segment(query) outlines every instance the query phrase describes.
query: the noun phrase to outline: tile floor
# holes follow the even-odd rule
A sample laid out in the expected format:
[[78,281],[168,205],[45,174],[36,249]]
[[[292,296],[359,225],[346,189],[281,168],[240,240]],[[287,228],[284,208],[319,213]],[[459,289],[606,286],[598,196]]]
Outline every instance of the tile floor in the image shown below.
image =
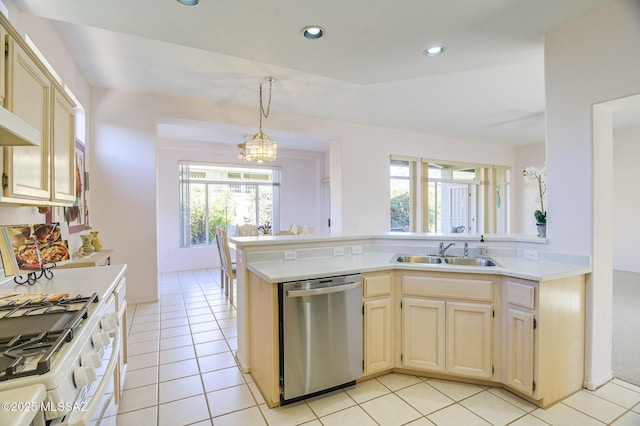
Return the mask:
[[236,310],[224,296],[219,287],[219,270],[212,269],[163,274],[161,280],[161,302],[129,306],[129,364],[124,391],[116,421],[117,425],[239,425],[243,426],[264,425],[417,425],[540,425],[583,426],[609,424],[622,425],[640,425],[640,388],[615,379],[594,392],[583,390],[544,411],[504,390],[405,375],[390,374],[323,396],[276,409],[267,408],[250,375],[243,374],[236,365],[232,352],[236,347]]

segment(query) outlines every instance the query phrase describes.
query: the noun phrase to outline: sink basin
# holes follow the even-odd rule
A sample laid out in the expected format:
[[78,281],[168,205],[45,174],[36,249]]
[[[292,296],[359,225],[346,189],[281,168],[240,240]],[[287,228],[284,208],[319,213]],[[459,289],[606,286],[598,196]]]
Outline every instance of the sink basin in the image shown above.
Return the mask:
[[458,257],[454,256],[422,255],[411,255],[399,254],[394,256],[391,262],[403,263],[436,264],[446,264],[464,266],[473,266],[486,267],[497,266],[496,262],[489,258]]
[[391,261],[401,263],[418,263],[437,264],[442,263],[444,258],[439,256],[432,256],[410,255],[396,255]]
[[497,266],[497,265],[492,259],[486,258],[475,258],[453,257],[448,257],[443,260],[449,264],[467,266],[480,266],[484,267]]

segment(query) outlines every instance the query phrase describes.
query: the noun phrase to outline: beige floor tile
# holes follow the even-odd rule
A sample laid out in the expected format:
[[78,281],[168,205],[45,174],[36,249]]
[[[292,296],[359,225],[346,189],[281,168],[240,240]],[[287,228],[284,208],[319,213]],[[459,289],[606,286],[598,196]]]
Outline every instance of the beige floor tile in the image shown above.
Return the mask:
[[197,395],[204,393],[201,377],[196,375],[159,383],[159,395],[158,399],[160,404]]
[[123,413],[157,405],[158,395],[157,384],[151,385],[124,390],[121,397],[118,412]]
[[510,424],[510,426],[548,426],[548,423],[545,422],[530,414],[528,414]]
[[167,328],[163,329],[160,331],[160,335],[161,339],[162,339],[179,336],[188,335],[191,333],[189,326],[179,326],[177,327]]
[[217,319],[218,324],[221,329],[233,327],[237,327],[237,320],[234,318],[231,318],[227,319]]
[[521,398],[505,389],[499,388],[489,388],[488,391],[510,403],[524,411],[528,413],[532,411],[537,408],[537,406]]
[[484,389],[476,385],[443,380],[431,379],[426,382],[455,401],[459,401],[470,396],[480,392]]
[[391,373],[377,378],[380,382],[392,391],[396,391],[403,388],[423,382],[420,378],[411,375]]
[[156,366],[130,371],[127,371],[126,376],[124,389],[131,389],[137,387],[145,386],[157,383],[158,377],[158,367]]
[[186,425],[206,420],[210,417],[206,400],[204,395],[198,395],[196,396],[159,405],[159,426],[169,426]]
[[232,327],[228,328],[221,329],[221,330],[226,339],[227,338],[237,337],[237,327]]
[[[213,314],[209,306],[204,306],[206,307],[202,307],[190,309],[187,311],[189,317],[190,317],[208,314],[207,315]],[[202,300],[201,298],[202,296],[195,298],[196,301]]]
[[401,425],[417,419],[422,415],[395,394],[389,394],[361,404],[361,406],[375,421],[381,425]]
[[361,403],[390,393],[389,389],[384,386],[379,381],[375,379],[371,379],[357,384],[355,387],[345,389],[349,396],[354,399],[357,403]]
[[118,414],[116,418],[116,422],[117,426],[131,426],[148,425],[150,426],[157,425],[157,415],[158,407],[154,406],[143,409],[120,414]]
[[640,392],[637,392],[627,387],[622,386],[613,382],[609,382],[592,393],[595,395],[614,403],[621,405],[626,408],[630,408],[639,403],[640,401]]
[[199,374],[200,373],[197,361],[195,358],[162,365],[159,368],[159,380],[162,382]]
[[625,408],[601,398],[587,391],[582,390],[576,393],[561,402],[605,423],[609,423],[618,417],[627,410]]
[[215,325],[217,322],[213,314],[209,313],[210,314],[203,314],[195,316],[190,316],[189,318],[189,322],[191,325],[205,323],[209,324],[210,323]]
[[195,358],[195,351],[193,346],[186,346],[182,347],[160,351],[159,359],[160,365],[164,364],[171,363],[188,359]]
[[185,317],[181,318],[177,318],[165,320],[161,320],[161,328],[168,328],[181,326],[188,325],[188,319]]
[[238,347],[237,344],[237,337],[232,337],[234,338],[228,338],[226,339],[227,343],[232,351],[236,351]]
[[132,323],[130,327],[129,332],[130,334],[147,331],[155,330],[159,330],[160,328],[160,323],[158,320],[157,322],[140,323],[140,324],[136,323]]
[[460,404],[484,419],[493,425],[505,425],[525,415],[525,411],[520,409],[490,392],[483,391],[459,402]]
[[625,387],[636,392],[640,393],[640,386],[635,385],[621,380],[619,379],[614,379],[610,382],[624,387]]
[[164,321],[177,318],[183,318],[187,316],[187,312],[184,310],[176,310],[174,311],[170,311],[161,313],[160,317],[162,321]]
[[215,418],[215,425],[218,426],[259,426],[267,425],[266,421],[265,421],[259,408],[257,407],[251,407],[246,409],[223,415]]
[[159,365],[159,355],[156,351],[155,352],[137,355],[128,355],[128,361],[127,372],[148,367],[155,366]]
[[254,406],[258,406],[249,388],[245,383],[244,385],[235,386],[207,393],[206,395],[209,403],[209,409],[212,417],[215,417]]
[[230,349],[225,340],[217,340],[215,341],[207,342],[195,345],[196,353],[198,357],[220,353],[230,351]]
[[230,352],[229,352],[200,357],[198,357],[198,362],[202,373],[236,366],[235,360]]
[[127,345],[127,350],[129,355],[140,355],[140,354],[156,352],[158,351],[159,343],[158,339],[155,341],[150,341],[128,344]]
[[638,404],[632,408],[632,411],[639,413],[640,413],[640,404]]
[[191,346],[193,343],[190,335],[183,335],[179,336],[163,338],[160,342],[160,350],[164,350],[176,348],[186,346]]
[[441,409],[454,403],[454,401],[431,386],[424,382],[423,382],[404,388],[395,393],[417,410],[423,415],[426,415]]
[[191,330],[192,333],[213,332],[220,332],[219,328],[216,321],[214,319],[214,321],[191,324],[190,326]]
[[326,395],[324,395],[307,400],[307,403],[316,415],[318,417],[322,417],[355,405],[355,401],[343,391],[339,390]]
[[136,333],[130,333],[127,340],[128,344],[144,342],[149,341],[155,341],[159,340],[160,336],[160,330],[152,330],[152,331],[148,331]]
[[348,408],[326,416],[321,418],[321,421],[324,426],[375,426],[378,424],[359,406],[354,406],[349,408]]
[[490,424],[475,414],[458,404],[454,404],[427,416],[430,421],[439,426],[485,426]]
[[233,310],[234,311],[227,311],[216,313],[215,316],[218,321],[220,320],[233,318],[237,318],[237,311]]
[[259,407],[263,415],[266,419],[269,425],[286,426],[298,425],[316,419],[316,418],[312,411],[305,402],[301,402],[271,409],[264,405],[260,405]]
[[147,314],[143,315],[136,313],[131,320],[134,324],[140,324],[152,322],[156,322],[160,320],[160,313],[152,313],[147,315]]
[[629,411],[611,424],[614,426],[636,426],[640,425],[640,414],[632,411]]
[[206,420],[199,422],[190,424],[189,426],[212,426],[212,421],[210,420]]
[[194,342],[194,344],[198,344],[216,340],[221,340],[225,338],[220,330],[210,330],[208,331],[198,332],[192,334],[192,338]]
[[558,403],[546,409],[539,408],[530,413],[534,416],[552,425],[571,426],[601,426],[603,423],[581,412],[562,403]]
[[263,397],[257,386],[254,382],[248,382],[248,385],[258,405],[262,405],[266,404],[266,402]]
[[234,367],[217,370],[202,374],[202,380],[204,384],[205,392],[210,392],[243,384],[245,384],[244,377],[238,368],[234,366]]
[[204,301],[204,296],[200,296],[194,301],[185,302],[185,307],[187,311],[190,311],[194,309],[203,308],[208,308],[209,306],[205,299]]

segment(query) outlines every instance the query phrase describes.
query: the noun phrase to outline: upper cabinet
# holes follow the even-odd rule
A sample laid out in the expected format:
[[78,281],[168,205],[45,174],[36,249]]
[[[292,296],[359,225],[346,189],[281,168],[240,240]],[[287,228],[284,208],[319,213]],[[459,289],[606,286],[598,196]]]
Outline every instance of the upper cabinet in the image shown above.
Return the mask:
[[39,205],[72,205],[75,199],[74,142],[74,104],[57,82],[48,72],[29,48],[9,26],[5,30],[5,52],[3,72],[4,76],[4,108],[40,133],[40,146],[10,146],[2,148],[2,191],[0,195],[0,202],[5,203]]

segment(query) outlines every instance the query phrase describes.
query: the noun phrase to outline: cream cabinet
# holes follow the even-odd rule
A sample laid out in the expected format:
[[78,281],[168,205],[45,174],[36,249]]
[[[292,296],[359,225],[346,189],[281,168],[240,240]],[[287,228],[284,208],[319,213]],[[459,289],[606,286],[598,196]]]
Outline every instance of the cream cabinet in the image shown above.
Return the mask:
[[390,370],[393,366],[393,348],[394,344],[393,333],[394,319],[393,310],[393,272],[382,272],[363,274],[363,365],[363,376]]
[[40,146],[10,146],[1,148],[2,191],[0,193],[0,203],[40,205],[72,205],[75,200],[75,181],[76,181],[74,148],[75,118],[74,103],[4,17],[0,14],[0,34],[5,44],[5,55],[2,59],[1,86],[0,96],[3,101],[3,106],[40,133]]
[[492,379],[493,296],[494,280],[470,278],[452,278],[436,275],[405,273],[402,277],[402,365],[406,368],[477,378]]
[[554,403],[580,389],[583,383],[584,357],[585,285],[584,276],[571,277],[539,282],[512,278],[504,278],[502,288],[504,300],[503,307],[503,355],[502,384],[535,400],[537,404],[544,407]]
[[47,76],[28,52],[10,35],[7,39],[6,92],[5,107],[41,133],[41,146],[5,147],[4,169],[3,176],[3,201],[8,201],[16,199],[26,203],[32,202],[46,201],[50,200],[50,124],[52,100],[52,85]]

